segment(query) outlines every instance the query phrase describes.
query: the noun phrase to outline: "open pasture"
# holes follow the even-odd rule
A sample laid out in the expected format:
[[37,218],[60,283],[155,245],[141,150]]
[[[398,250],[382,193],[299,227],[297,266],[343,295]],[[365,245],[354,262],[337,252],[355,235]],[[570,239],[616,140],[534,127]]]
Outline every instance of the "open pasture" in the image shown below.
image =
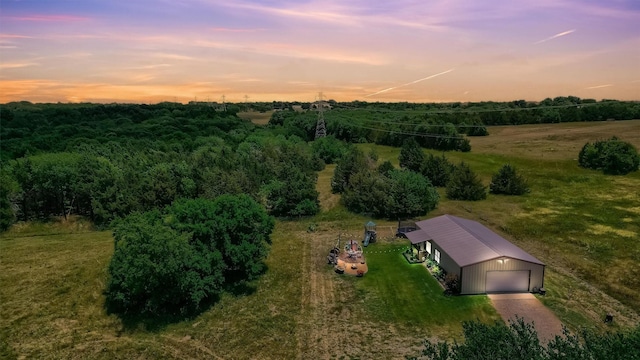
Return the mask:
[[257,111],[246,111],[238,113],[238,117],[243,118],[241,119],[246,119],[257,125],[267,125],[274,111],[270,109],[270,111],[261,112]]

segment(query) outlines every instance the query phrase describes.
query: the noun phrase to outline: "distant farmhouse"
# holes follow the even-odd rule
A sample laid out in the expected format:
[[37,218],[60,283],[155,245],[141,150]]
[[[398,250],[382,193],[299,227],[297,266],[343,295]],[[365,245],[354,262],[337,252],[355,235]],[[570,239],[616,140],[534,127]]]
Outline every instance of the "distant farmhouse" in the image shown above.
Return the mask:
[[460,277],[460,294],[479,294],[497,292],[536,292],[544,286],[544,274],[545,266],[542,262],[481,224],[477,222],[449,215],[444,215],[432,219],[416,222],[417,230],[405,233],[413,247],[417,249],[421,258],[425,257],[433,260],[448,274],[456,274]]

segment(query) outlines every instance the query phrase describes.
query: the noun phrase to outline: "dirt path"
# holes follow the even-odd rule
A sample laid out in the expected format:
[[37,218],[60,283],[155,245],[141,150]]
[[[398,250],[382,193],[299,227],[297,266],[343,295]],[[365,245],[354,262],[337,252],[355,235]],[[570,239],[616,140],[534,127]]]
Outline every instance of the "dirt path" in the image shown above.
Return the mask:
[[494,307],[507,324],[510,320],[515,321],[516,316],[523,318],[525,322],[529,323],[533,322],[539,338],[542,344],[545,344],[557,335],[562,335],[562,324],[555,314],[549,309],[544,306],[533,294],[527,293],[521,294],[492,294],[488,295]]
[[310,358],[323,359],[333,353],[331,346],[332,341],[331,322],[328,309],[335,300],[335,293],[333,287],[333,282],[327,278],[327,274],[320,271],[318,261],[318,240],[317,239],[304,247],[301,261],[303,272],[301,278],[309,280],[303,282],[302,293],[302,322],[299,327],[300,331],[299,352],[301,358]]

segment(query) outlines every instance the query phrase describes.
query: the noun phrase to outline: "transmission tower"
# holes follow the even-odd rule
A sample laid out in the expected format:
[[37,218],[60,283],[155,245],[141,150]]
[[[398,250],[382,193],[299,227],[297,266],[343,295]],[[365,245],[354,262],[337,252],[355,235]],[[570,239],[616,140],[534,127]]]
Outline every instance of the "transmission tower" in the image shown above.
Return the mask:
[[226,105],[225,101],[226,97],[223,93],[222,98],[222,111],[226,111]]
[[326,137],[326,129],[325,122],[323,114],[324,106],[323,95],[321,91],[318,96],[318,116],[315,135],[315,139],[321,138],[322,137]]

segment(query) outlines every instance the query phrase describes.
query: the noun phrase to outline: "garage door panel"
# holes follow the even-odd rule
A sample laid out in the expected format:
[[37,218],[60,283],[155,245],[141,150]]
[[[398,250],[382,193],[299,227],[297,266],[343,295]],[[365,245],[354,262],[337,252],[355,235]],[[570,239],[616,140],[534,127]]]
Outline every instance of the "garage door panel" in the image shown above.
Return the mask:
[[528,292],[529,286],[530,270],[519,270],[517,271],[488,271],[486,274],[486,292]]

